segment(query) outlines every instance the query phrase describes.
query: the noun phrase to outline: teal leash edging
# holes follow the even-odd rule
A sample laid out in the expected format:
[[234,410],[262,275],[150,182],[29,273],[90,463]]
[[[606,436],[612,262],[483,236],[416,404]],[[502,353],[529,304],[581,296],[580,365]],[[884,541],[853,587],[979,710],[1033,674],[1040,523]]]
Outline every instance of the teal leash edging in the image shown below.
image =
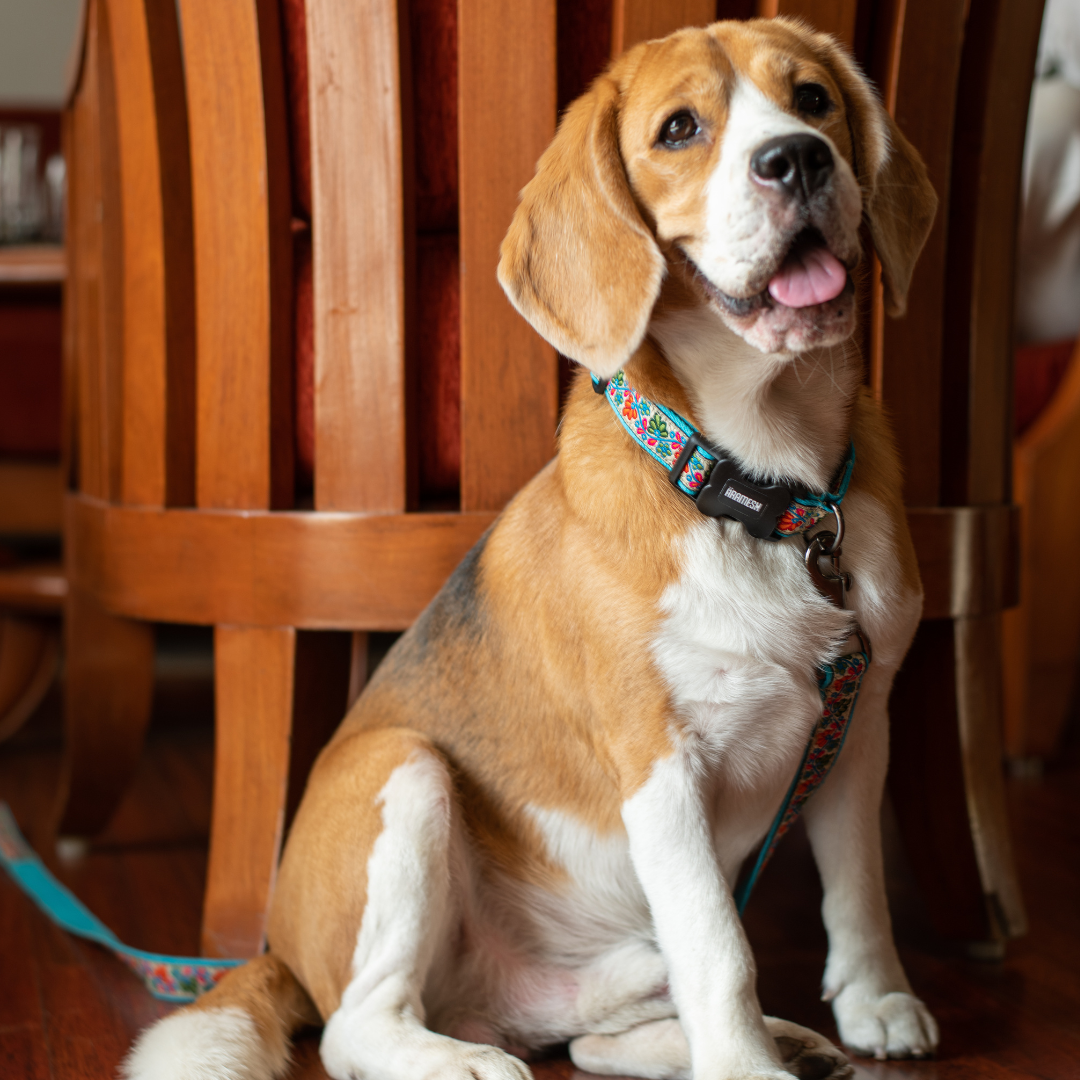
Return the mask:
[[244,960],[180,957],[143,951],[123,944],[112,931],[87,909],[77,897],[51,874],[23,837],[7,804],[0,800],[0,861],[10,876],[46,915],[64,930],[109,949],[141,978],[152,994],[159,999],[175,1002],[191,1001],[213,986],[230,970],[242,964]]

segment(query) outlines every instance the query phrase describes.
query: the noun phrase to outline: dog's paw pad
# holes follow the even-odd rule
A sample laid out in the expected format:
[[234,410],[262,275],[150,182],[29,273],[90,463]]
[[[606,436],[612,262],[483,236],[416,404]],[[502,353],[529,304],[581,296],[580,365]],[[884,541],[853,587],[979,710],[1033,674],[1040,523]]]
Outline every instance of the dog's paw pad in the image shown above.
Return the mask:
[[903,992],[895,992],[879,996],[860,993],[856,987],[848,987],[835,998],[833,1005],[842,1042],[855,1054],[884,1060],[888,1058],[926,1057],[932,1055],[939,1041],[938,1027],[926,1006],[916,996]]

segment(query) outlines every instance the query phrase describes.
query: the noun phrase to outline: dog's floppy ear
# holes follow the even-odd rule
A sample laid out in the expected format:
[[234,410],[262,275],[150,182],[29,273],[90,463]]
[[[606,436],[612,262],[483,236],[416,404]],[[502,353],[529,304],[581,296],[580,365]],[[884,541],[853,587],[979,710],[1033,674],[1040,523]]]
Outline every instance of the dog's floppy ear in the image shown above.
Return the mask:
[[870,181],[871,188],[866,208],[872,239],[882,266],[885,311],[894,318],[903,315],[906,309],[908,291],[916,262],[929,234],[935,217],[938,201],[923,160],[892,119],[882,110],[888,129],[887,158]]
[[894,318],[906,311],[907,296],[915,265],[932,227],[938,202],[921,157],[883,107],[874,90],[844,47],[828,35],[816,34],[813,42],[826,54],[843,88],[858,172],[864,195],[864,211],[882,267],[885,310]]
[[660,288],[665,262],[633,199],[619,150],[618,129],[619,86],[612,74],[604,74],[566,112],[554,140],[539,161],[536,174],[526,186],[501,250],[498,279],[515,307],[541,335],[561,352],[607,378],[623,365],[642,340]]

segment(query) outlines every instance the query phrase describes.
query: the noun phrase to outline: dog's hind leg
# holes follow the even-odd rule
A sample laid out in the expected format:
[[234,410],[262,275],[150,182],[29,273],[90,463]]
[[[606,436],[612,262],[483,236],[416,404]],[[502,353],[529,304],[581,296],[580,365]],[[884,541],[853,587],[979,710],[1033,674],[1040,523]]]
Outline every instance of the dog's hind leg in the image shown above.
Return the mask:
[[[459,826],[449,770],[441,757],[413,732],[383,732],[351,736],[331,751],[342,760],[326,763],[340,781],[329,784],[337,793],[336,819],[319,821],[324,830],[341,821],[346,838],[332,841],[334,858],[366,864],[366,899],[358,932],[353,939],[350,973],[337,1005],[328,1016],[321,1046],[323,1064],[332,1078],[342,1080],[529,1080],[530,1072],[522,1062],[495,1047],[466,1043],[427,1030],[422,993],[432,965],[449,951],[458,916],[451,880],[452,849]],[[376,738],[384,744],[396,738],[400,763],[394,765],[374,799],[362,784],[352,783],[352,805],[341,805],[358,770],[372,777],[371,751]],[[382,822],[372,846],[347,852],[350,815],[371,815],[374,808]],[[289,842],[303,844],[309,826],[298,819],[299,832]],[[379,747],[382,762],[393,761],[392,746]],[[299,913],[304,921],[319,918],[317,910]]]
[[[677,1017],[645,1023],[617,1035],[588,1035],[577,1038],[570,1045],[570,1056],[578,1068],[597,1074],[639,1077],[645,1080],[691,1080],[690,1048]],[[843,1053],[817,1033],[793,1023],[772,1017],[764,1017],[766,1028],[776,1041],[785,1069],[801,1080],[840,1080],[851,1075],[853,1070]]]

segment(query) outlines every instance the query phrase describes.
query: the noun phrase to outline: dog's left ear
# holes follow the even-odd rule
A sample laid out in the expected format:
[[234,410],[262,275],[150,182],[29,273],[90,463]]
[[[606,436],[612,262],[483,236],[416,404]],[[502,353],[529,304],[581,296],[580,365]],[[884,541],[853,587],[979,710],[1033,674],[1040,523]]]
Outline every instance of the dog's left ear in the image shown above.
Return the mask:
[[824,35],[816,35],[817,45],[826,51],[844,90],[864,199],[864,209],[873,242],[882,266],[885,310],[890,316],[898,317],[904,314],[914,268],[934,222],[938,201],[921,157],[883,107],[873,89],[842,46]]
[[613,71],[600,75],[588,92],[568,109],[552,143],[540,159],[535,176],[526,186],[502,247],[497,277],[514,306],[543,337],[562,352],[604,378],[614,375],[641,343],[659,292],[665,263],[655,240],[635,204],[619,151],[618,128],[619,85]]
[[866,208],[872,238],[882,266],[885,310],[890,316],[899,317],[905,313],[908,293],[915,265],[932,227],[938,203],[937,195],[929,181],[926,167],[921,157],[889,115],[882,110],[889,130],[888,156],[874,177]]

